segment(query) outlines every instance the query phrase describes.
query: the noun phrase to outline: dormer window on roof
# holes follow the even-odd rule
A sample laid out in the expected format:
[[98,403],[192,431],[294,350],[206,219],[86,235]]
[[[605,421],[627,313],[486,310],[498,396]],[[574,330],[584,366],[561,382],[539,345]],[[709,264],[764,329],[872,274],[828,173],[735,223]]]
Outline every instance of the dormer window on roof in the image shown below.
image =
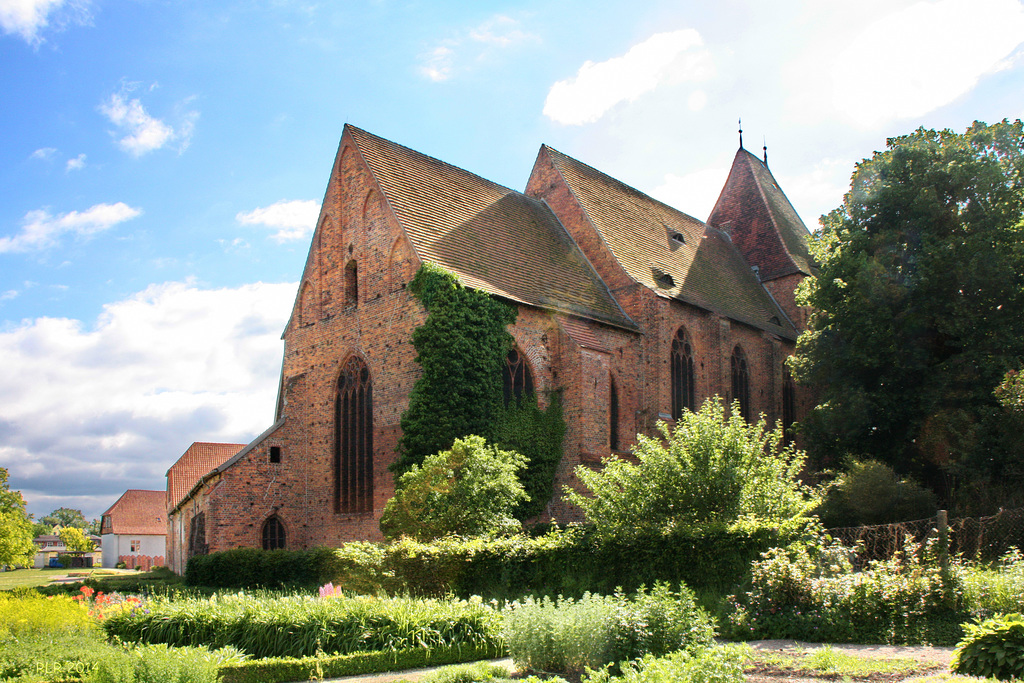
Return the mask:
[[652,267],[652,275],[658,287],[662,289],[672,289],[675,285],[673,277],[668,273],[656,267]]
[[683,234],[675,231],[670,231],[670,240],[674,243],[680,245],[685,244],[685,238]]

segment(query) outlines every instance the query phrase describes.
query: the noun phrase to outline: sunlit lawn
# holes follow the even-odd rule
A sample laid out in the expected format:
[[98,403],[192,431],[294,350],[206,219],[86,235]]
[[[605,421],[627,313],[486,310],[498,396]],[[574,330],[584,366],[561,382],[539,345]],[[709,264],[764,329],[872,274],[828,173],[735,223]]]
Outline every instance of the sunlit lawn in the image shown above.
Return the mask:
[[108,576],[125,573],[135,574],[135,570],[95,569],[71,569],[73,570],[45,568],[43,569],[19,569],[0,573],[0,590],[8,590],[18,587],[36,587],[49,585],[56,578],[70,576],[80,580],[91,577],[97,578],[103,576]]

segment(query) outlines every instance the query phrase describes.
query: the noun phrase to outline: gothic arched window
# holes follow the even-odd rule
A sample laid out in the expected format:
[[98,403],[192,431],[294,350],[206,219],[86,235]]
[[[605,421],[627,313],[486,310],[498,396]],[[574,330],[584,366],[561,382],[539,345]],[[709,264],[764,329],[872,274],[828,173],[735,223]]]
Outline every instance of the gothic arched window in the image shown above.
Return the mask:
[[796,413],[795,384],[789,369],[784,364],[783,369],[782,402],[782,424],[786,441],[787,443],[791,440],[792,436],[789,429],[796,420]]
[[344,278],[345,306],[358,306],[358,278],[357,261],[351,260],[345,265]]
[[336,512],[352,513],[371,512],[373,508],[373,410],[372,383],[369,370],[361,359],[353,356],[345,365],[338,379],[335,406],[334,499]]
[[619,432],[619,401],[617,387],[613,376],[609,373],[609,446],[612,451],[616,451],[621,450]]
[[188,557],[207,554],[208,547],[206,543],[205,532],[205,513],[201,512],[192,517],[190,524],[188,552]]
[[513,401],[534,394],[534,384],[529,365],[526,359],[514,346],[508,353],[503,373],[503,394],[505,407],[509,406]]
[[751,418],[750,410],[749,371],[746,357],[741,347],[737,345],[734,349],[731,358],[732,390],[732,399],[739,402],[741,416],[749,422]]
[[266,520],[262,529],[262,546],[264,550],[284,549],[286,545],[286,537],[284,525],[275,514]]
[[682,416],[683,409],[695,410],[694,371],[694,365],[692,345],[688,336],[683,328],[679,328],[672,342],[671,365],[672,417],[677,420]]

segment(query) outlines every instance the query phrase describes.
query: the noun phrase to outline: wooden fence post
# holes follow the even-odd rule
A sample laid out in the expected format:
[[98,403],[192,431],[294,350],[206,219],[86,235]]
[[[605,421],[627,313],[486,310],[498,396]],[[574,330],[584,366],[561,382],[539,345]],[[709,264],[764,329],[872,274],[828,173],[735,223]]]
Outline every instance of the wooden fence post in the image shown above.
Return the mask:
[[937,513],[937,520],[939,540],[939,557],[940,567],[942,571],[946,571],[948,568],[949,542],[948,533],[948,519],[946,510],[939,510]]

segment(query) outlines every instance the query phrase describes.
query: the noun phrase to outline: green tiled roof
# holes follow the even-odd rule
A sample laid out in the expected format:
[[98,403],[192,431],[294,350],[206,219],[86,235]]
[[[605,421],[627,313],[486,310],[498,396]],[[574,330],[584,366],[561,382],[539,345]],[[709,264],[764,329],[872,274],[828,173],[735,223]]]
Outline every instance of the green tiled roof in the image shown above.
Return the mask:
[[599,276],[545,203],[349,125],[345,127],[370,169],[395,216],[407,234],[420,259],[436,263],[458,275],[463,284],[515,301],[632,329],[636,326],[618,305]]
[[733,319],[787,338],[795,338],[797,333],[792,324],[764,288],[726,234],[556,150],[544,146],[555,167],[569,187],[591,222],[620,264],[632,278],[661,294],[711,310]]

